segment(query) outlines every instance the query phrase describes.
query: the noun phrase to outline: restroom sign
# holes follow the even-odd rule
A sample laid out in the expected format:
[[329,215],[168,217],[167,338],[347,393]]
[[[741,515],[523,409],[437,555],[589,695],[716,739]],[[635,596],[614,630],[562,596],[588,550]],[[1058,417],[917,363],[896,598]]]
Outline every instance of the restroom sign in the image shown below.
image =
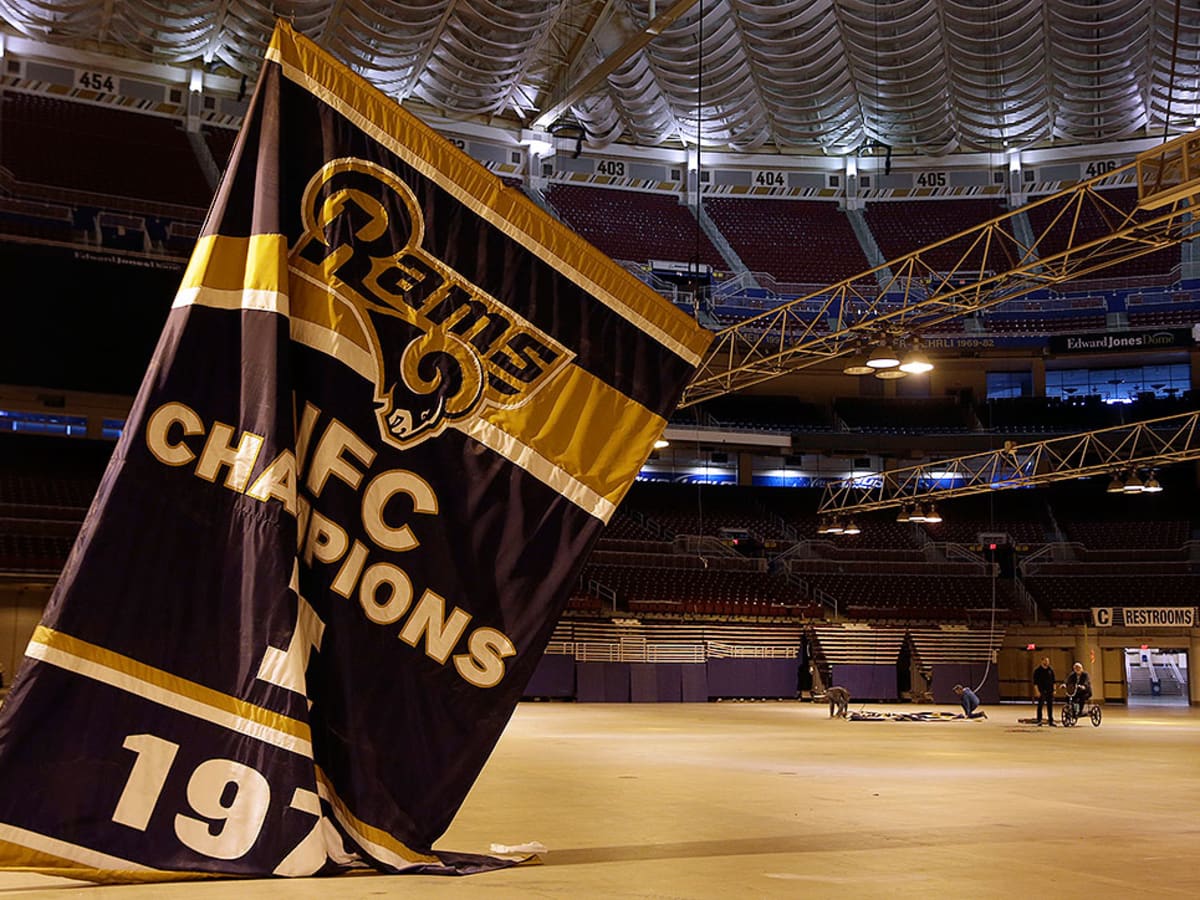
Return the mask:
[[1196,607],[1096,607],[1092,609],[1093,626],[1098,627],[1118,626],[1133,627],[1195,627],[1196,619]]

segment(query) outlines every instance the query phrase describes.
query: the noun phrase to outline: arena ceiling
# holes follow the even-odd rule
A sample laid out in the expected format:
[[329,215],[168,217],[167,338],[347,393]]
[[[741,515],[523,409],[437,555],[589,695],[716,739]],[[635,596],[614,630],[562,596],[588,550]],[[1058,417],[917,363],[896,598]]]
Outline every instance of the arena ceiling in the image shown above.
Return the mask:
[[567,131],[597,148],[616,142],[677,148],[701,140],[702,148],[725,151],[833,155],[889,151],[925,155],[1115,141],[1193,129],[1200,114],[1200,6],[1192,0],[692,0],[357,0],[273,2],[262,0],[0,0],[0,16],[10,32],[68,47],[254,78],[276,15],[289,17],[295,26],[392,95],[439,116],[523,129]]

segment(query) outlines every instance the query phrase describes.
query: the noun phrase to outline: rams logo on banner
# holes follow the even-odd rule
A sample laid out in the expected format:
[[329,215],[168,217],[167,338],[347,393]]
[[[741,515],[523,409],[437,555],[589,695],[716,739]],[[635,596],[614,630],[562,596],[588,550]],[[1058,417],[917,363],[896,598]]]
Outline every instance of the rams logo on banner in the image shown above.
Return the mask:
[[289,263],[293,271],[328,289],[330,302],[338,307],[329,318],[335,330],[370,354],[373,370],[360,373],[374,381],[381,437],[399,449],[409,448],[478,413],[481,405],[494,408],[515,407],[524,403],[575,357],[570,351],[422,249],[424,222],[416,197],[403,181],[380,165],[361,159],[341,159],[328,162],[310,181],[303,200],[304,235],[291,252]]

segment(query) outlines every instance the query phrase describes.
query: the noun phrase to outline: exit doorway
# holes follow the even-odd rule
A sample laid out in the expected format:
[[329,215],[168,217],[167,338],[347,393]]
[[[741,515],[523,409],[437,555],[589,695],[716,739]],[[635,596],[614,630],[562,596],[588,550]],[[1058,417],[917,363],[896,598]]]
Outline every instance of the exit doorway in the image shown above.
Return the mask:
[[1159,706],[1189,706],[1188,667],[1188,653],[1184,650],[1159,648],[1126,648],[1124,654],[1128,705]]

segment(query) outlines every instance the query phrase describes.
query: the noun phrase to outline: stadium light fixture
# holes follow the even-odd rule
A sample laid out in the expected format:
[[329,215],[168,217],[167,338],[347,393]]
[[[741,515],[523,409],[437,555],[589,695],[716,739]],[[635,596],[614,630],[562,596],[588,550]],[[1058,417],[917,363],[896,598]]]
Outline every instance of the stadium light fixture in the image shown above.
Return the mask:
[[933,503],[930,503],[924,518],[924,522],[931,524],[938,524],[944,520]]
[[911,521],[911,508],[906,505],[902,505],[899,509],[895,521],[898,523],[907,523]]
[[907,377],[909,373],[898,368],[889,368],[887,369],[879,369],[875,371],[875,378],[883,380],[895,380]]
[[1124,485],[1116,473],[1113,473],[1111,481],[1107,487],[1106,492],[1110,494],[1116,494],[1124,492]]
[[918,503],[913,508],[909,515],[909,521],[915,523],[922,523],[927,521],[924,506]]
[[847,375],[858,376],[869,375],[876,371],[873,367],[867,365],[865,361],[860,360],[858,361],[852,361],[843,368],[843,373]]
[[845,529],[840,520],[841,519],[835,518],[830,521],[826,527],[826,533],[830,534],[839,535],[844,533]]
[[1123,493],[1131,494],[1136,493],[1142,493],[1144,489],[1144,485],[1135,471],[1131,471],[1125,480],[1123,488]]
[[1163,491],[1163,487],[1152,472],[1144,484],[1142,491],[1144,493],[1158,493]]
[[899,367],[900,371],[910,374],[923,374],[931,371],[934,367],[926,355],[920,351],[915,349],[908,352]]
[[853,519],[849,519],[845,526],[842,533],[846,535],[857,535],[861,533],[861,530]]
[[888,344],[874,349],[866,361],[866,365],[875,370],[892,369],[900,365],[900,360],[895,351]]

